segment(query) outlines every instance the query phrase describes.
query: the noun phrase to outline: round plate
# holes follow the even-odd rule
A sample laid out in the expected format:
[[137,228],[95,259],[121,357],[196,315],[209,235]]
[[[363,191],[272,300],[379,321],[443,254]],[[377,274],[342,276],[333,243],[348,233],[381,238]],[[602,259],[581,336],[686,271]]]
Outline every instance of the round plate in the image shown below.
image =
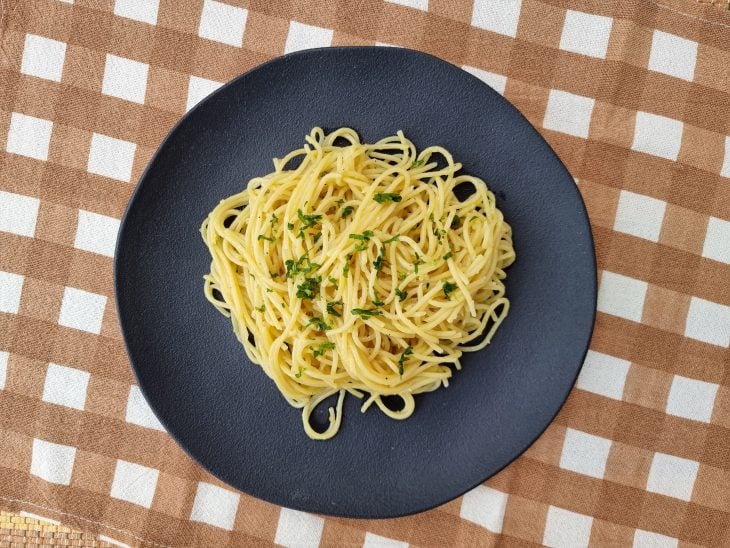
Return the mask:
[[[595,316],[596,276],[594,249],[585,208],[573,179],[545,141],[513,106],[481,81],[457,67],[429,55],[406,49],[368,47],[309,50],[274,59],[228,83],[182,118],[161,145],[141,179],[122,222],[115,258],[115,287],[121,325],[130,358],[141,389],[165,428],[194,459],[222,480],[254,496],[294,509],[339,516],[378,518],[411,514],[442,504],[476,486],[517,457],[542,433],[564,402],[576,378],[587,349]],[[369,143],[402,130],[420,148],[436,144],[446,147],[468,172],[486,180],[513,230],[517,261],[507,270],[507,296],[512,300],[509,315],[486,350],[465,355],[448,388],[416,397],[416,412],[406,421],[393,421],[375,409],[361,415],[357,398],[347,397],[341,431],[330,441],[312,441],[303,433],[300,410],[290,407],[261,369],[249,363],[227,320],[204,299],[202,279],[211,261],[198,231],[202,221],[221,199],[241,190],[250,178],[272,172],[272,159],[302,146],[305,135],[316,125],[328,130],[351,126]]]

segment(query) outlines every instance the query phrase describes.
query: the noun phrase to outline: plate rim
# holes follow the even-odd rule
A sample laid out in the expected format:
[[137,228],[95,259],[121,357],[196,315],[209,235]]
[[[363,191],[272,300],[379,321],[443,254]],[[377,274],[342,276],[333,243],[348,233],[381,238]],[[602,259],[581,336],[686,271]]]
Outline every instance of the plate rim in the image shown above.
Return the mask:
[[274,57],[245,71],[225,83],[180,116],[159,143],[136,182],[121,218],[114,250],[113,271],[113,285],[115,301],[115,308],[126,355],[136,382],[148,406],[165,431],[184,452],[190,458],[204,470],[236,491],[277,506],[329,517],[356,519],[397,519],[429,511],[456,500],[498,474],[522,456],[547,430],[564,407],[576,383],[584,364],[594,332],[597,313],[598,281],[598,267],[593,232],[585,201],[576,184],[573,190],[579,198],[580,208],[578,214],[585,223],[590,244],[590,266],[593,274],[589,297],[592,303],[592,310],[585,347],[581,356],[580,363],[566,393],[560,397],[561,403],[542,429],[518,452],[504,464],[476,483],[444,500],[429,503],[403,512],[387,514],[332,511],[313,511],[296,502],[286,503],[253,493],[231,484],[193,454],[179,436],[168,428],[167,420],[158,414],[151,403],[146,387],[140,380],[139,366],[133,361],[125,328],[129,320],[125,320],[120,308],[119,253],[131,211],[139,197],[144,182],[158,157],[181,125],[196,111],[216,96],[253,72],[284,60],[324,51],[369,50],[401,50],[413,55],[424,56],[458,69],[499,97],[530,127],[557,160],[560,167],[570,179],[575,179],[559,155],[540,132],[512,102],[476,76],[458,65],[430,53],[405,47],[365,45],[361,46],[339,46],[321,47],[295,51]]

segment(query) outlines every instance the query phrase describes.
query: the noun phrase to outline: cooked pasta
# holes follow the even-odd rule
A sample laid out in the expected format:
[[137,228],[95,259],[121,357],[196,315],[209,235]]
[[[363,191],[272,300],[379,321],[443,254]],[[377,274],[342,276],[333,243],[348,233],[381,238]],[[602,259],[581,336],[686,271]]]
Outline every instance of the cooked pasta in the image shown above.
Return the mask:
[[[509,302],[505,295],[505,268],[515,260],[510,229],[483,180],[459,173],[461,167],[443,147],[431,146],[419,152],[401,131],[374,144],[363,144],[354,130],[345,127],[329,133],[314,127],[303,147],[275,160],[273,173],[252,179],[244,190],[221,201],[203,222],[201,232],[212,258],[210,273],[204,277],[204,295],[223,315],[230,317],[235,334],[252,362],[261,366],[291,405],[302,409],[303,428],[312,439],[329,439],[339,431],[346,392],[363,399],[362,412],[374,404],[392,419],[405,419],[414,412],[414,395],[447,386],[453,368],[459,370],[461,353],[485,348],[508,313]],[[329,425],[320,433],[310,423],[310,415],[321,401],[338,394],[337,405],[329,408]],[[459,185],[472,186],[473,193],[460,201],[454,191]],[[386,405],[385,396],[398,396],[403,403],[398,410]]]

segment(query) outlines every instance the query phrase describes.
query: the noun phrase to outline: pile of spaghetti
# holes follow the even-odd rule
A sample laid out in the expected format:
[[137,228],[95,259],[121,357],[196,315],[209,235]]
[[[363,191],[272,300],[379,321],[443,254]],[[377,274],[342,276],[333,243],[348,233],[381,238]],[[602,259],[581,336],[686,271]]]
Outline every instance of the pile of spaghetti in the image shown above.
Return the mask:
[[[315,127],[306,138],[306,146],[274,161],[275,172],[251,180],[245,190],[221,201],[204,222],[200,230],[212,257],[210,273],[205,276],[204,291],[209,301],[232,321],[234,331],[251,361],[261,366],[291,405],[302,409],[303,427],[312,439],[328,439],[336,434],[341,424],[343,399],[346,392],[363,399],[362,412],[374,404],[393,419],[405,419],[414,412],[414,395],[446,386],[463,352],[484,348],[508,313],[509,301],[505,296],[504,269],[515,260],[510,229],[483,180],[458,173],[461,167],[444,148],[433,146],[418,152],[402,132],[373,144],[362,143],[354,130],[345,127],[328,134]],[[320,402],[339,393],[336,408],[329,408],[329,424],[322,433],[310,425],[310,414]],[[473,193],[462,201],[453,192],[458,185],[472,186]],[[398,396],[404,403],[394,410],[384,403],[383,396]]]

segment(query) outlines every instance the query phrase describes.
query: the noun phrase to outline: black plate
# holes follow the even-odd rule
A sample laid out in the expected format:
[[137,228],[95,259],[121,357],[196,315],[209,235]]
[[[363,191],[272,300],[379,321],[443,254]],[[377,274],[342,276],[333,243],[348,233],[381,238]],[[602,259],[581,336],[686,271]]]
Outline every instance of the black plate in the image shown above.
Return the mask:
[[[278,58],[242,75],[206,99],[182,119],[163,142],[140,181],[123,220],[116,251],[115,284],[119,316],[130,359],[142,391],[166,429],[192,457],[225,482],[259,498],[295,509],[349,517],[391,517],[418,512],[439,505],[469,490],[511,462],[541,434],[567,398],[585,356],[594,320],[596,296],[595,256],[586,211],[574,181],[549,146],[517,110],[493,90],[463,70],[431,56],[406,49],[365,47],[310,50]],[[517,261],[508,271],[507,294],[511,301],[510,314],[486,350],[463,356],[463,371],[456,373],[449,388],[416,397],[416,413],[406,421],[393,421],[374,409],[361,416],[356,398],[347,398],[343,426],[334,440],[314,442],[303,433],[299,410],[290,407],[262,371],[248,362],[227,321],[204,299],[201,279],[211,261],[197,228],[220,199],[241,190],[250,178],[273,171],[271,159],[301,146],[305,135],[315,126],[331,129],[350,125],[369,143],[402,130],[420,148],[434,144],[445,146],[467,170],[487,181],[513,230]]]

